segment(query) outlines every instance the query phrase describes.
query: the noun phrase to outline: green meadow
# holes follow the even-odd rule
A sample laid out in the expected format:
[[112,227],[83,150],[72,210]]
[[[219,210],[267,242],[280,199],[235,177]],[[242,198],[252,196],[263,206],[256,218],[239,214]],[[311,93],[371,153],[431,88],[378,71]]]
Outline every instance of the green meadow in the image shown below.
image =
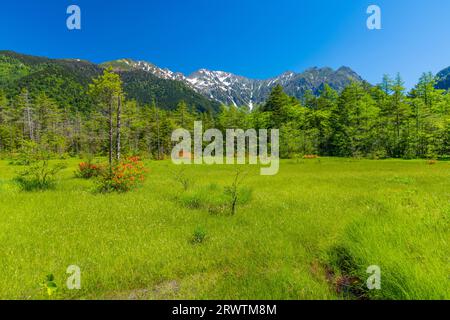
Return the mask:
[[[22,192],[12,179],[23,167],[10,165],[6,160],[0,161],[0,299],[450,299],[449,278],[450,162],[429,163],[424,160],[387,160],[383,161],[324,158],[307,160],[286,160],[281,162],[279,174],[272,176],[260,176],[258,166],[245,166],[246,175],[235,215],[228,214],[224,188],[232,183],[236,167],[227,165],[205,166],[186,166],[183,176],[190,181],[186,189],[176,176],[178,168],[169,161],[145,161],[149,172],[143,187],[127,193],[101,194],[94,192],[94,181],[75,178],[74,172],[80,159],[65,160],[67,168],[59,174],[56,189],[39,192]],[[66,286],[68,265],[78,265],[81,270],[81,290],[69,290]],[[368,266],[379,265],[381,272],[381,290],[367,290]],[[51,297],[41,285],[48,274],[52,274],[58,289]]]

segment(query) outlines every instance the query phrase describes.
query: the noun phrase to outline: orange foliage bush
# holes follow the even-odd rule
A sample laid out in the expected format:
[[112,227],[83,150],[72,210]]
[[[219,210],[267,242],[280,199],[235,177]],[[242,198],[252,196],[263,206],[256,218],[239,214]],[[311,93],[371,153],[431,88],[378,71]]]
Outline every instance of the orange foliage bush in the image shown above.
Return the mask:
[[102,165],[96,165],[89,162],[83,162],[78,165],[78,170],[76,173],[77,176],[81,178],[88,179],[89,179],[93,177],[97,177],[101,175],[104,169]]
[[304,154],[303,159],[316,159],[320,157],[316,155],[315,155],[305,155]]
[[139,157],[133,156],[134,157],[129,157],[114,166],[113,167],[111,172],[107,174],[101,179],[100,188],[101,192],[109,192],[113,191],[122,192],[126,192],[131,190],[139,186],[145,181],[146,175],[148,171]]

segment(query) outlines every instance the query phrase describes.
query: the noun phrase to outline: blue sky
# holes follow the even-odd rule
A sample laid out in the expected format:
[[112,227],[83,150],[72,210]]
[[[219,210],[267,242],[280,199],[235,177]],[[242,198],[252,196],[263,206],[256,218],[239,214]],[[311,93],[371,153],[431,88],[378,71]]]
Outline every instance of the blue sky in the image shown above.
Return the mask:
[[[0,14],[0,49],[7,49],[25,53],[60,58],[78,58],[99,62],[126,57],[150,61],[160,66],[188,74],[200,68],[223,70],[254,78],[269,78],[288,70],[300,71],[313,66],[329,66],[335,68],[345,65],[352,68],[370,82],[378,83],[384,73],[393,74],[400,72],[410,88],[423,71],[437,72],[450,65],[450,1],[446,0],[275,0],[128,0],[124,1],[88,0],[19,0],[2,3]],[[78,4],[82,11],[82,31],[69,31],[66,27],[66,8],[71,4]],[[366,27],[366,9],[371,4],[380,5],[382,12],[382,30],[369,31]]]

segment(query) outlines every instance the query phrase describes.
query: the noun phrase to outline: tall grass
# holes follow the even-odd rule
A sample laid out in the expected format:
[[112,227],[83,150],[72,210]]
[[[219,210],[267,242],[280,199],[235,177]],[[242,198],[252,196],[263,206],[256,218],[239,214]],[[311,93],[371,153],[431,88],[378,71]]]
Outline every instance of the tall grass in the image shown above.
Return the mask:
[[[12,181],[19,167],[8,165],[7,160],[0,163],[0,298],[39,299],[48,297],[41,284],[52,273],[59,292],[50,298],[63,299],[93,298],[190,299],[356,299],[361,291],[367,299],[450,299],[448,288],[448,246],[450,199],[450,164],[443,161],[431,166],[424,161],[381,161],[334,159],[321,159],[320,163],[315,160],[283,161],[278,176],[259,176],[259,168],[251,166],[244,187],[251,191],[251,197],[238,206],[236,215],[210,214],[228,202],[224,189],[232,181],[234,166],[190,166],[185,173],[196,183],[185,190],[170,177],[174,167],[170,162],[146,162],[151,171],[143,187],[125,194],[97,194],[92,192],[94,181],[74,178],[73,173],[78,163],[75,159],[66,161],[68,168],[58,174],[59,182],[55,189],[39,193],[21,192]],[[381,290],[362,290],[367,277],[366,270],[371,264],[381,267]],[[78,265],[81,269],[81,290],[69,290],[65,287],[68,265]],[[346,276],[359,280],[346,291],[339,290],[339,285]]]

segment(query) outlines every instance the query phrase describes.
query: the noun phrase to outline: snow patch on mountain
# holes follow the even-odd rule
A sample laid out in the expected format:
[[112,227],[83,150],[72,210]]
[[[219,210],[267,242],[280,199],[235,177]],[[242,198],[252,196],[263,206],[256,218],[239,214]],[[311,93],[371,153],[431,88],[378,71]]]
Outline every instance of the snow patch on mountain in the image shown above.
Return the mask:
[[151,63],[144,61],[136,61],[129,59],[124,59],[108,63],[118,68],[122,65],[127,68],[139,69],[151,73],[160,78],[179,81],[183,82],[199,93],[210,99],[215,100],[223,104],[239,106],[244,105],[252,108],[256,105],[264,102],[270,93],[271,89],[277,84],[282,85],[287,93],[300,99],[308,89],[317,95],[326,83],[336,90],[341,90],[352,81],[364,81],[361,77],[348,67],[342,67],[336,70],[329,68],[311,68],[301,73],[296,73],[292,71],[288,71],[277,77],[265,80],[257,80],[248,78],[223,71],[213,71],[206,69],[201,69],[187,76],[181,73],[165,69],[160,68]]

